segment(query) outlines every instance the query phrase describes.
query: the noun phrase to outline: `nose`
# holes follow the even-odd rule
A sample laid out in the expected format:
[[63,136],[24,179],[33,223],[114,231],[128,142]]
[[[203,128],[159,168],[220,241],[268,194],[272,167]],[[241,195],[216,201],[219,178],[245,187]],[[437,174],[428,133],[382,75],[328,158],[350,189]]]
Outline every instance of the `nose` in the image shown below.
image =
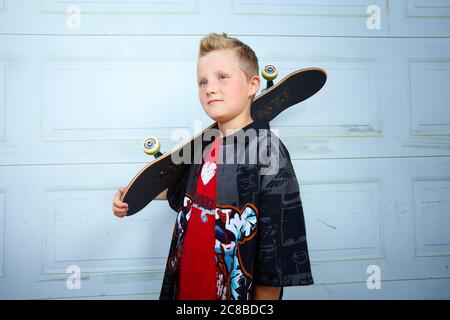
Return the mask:
[[206,89],[206,94],[209,96],[213,94],[217,93],[217,87],[215,82],[213,81],[210,82],[209,81]]

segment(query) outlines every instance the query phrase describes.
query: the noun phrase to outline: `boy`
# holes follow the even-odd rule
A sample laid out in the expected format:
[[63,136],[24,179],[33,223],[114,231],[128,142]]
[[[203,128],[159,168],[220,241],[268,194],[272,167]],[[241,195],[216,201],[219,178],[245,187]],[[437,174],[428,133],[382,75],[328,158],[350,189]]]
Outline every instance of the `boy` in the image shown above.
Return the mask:
[[[308,285],[313,284],[308,253],[303,212],[298,184],[288,152],[282,142],[271,133],[268,122],[252,119],[250,109],[251,103],[260,86],[258,60],[252,49],[237,39],[212,33],[201,39],[197,71],[200,102],[208,116],[217,122],[217,133],[212,144],[200,146],[203,157],[201,162],[188,165],[184,175],[176,185],[165,190],[156,199],[167,199],[171,208],[178,213],[165,272],[160,299],[227,299],[238,300],[261,299],[280,299],[283,286]],[[113,203],[113,213],[122,218],[127,213],[127,204],[120,201],[123,187],[116,194]],[[259,158],[253,164],[236,160],[255,150]],[[262,149],[277,157],[275,161],[266,162],[261,160]],[[244,141],[238,141],[244,135]],[[226,154],[227,160],[222,162]]]

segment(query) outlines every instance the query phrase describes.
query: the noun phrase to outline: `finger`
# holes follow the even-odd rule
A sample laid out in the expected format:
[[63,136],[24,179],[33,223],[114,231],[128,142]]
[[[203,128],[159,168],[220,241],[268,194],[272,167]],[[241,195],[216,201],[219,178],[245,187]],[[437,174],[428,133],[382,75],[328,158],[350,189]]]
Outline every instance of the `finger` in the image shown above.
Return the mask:
[[121,218],[122,217],[126,216],[128,214],[125,212],[114,212],[114,215]]
[[122,201],[120,208],[121,209],[129,210],[128,209],[128,204],[127,204],[123,202]]
[[113,204],[117,207],[120,208],[128,208],[128,204],[119,200],[115,200]]
[[116,197],[120,198],[124,192],[125,190],[125,189],[122,185],[122,188],[121,186],[117,192],[116,192],[114,197],[116,198]]
[[128,209],[126,208],[121,209],[123,208],[115,208],[114,212],[121,214],[125,214],[124,213],[126,214],[128,211]]

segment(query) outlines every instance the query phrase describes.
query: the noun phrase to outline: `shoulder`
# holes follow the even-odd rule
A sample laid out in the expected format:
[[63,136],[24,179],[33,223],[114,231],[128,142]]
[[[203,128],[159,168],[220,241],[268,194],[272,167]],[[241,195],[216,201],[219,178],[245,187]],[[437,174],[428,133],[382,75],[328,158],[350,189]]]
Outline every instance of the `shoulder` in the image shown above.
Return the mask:
[[291,166],[291,158],[289,152],[287,148],[280,138],[271,130],[267,130],[267,132],[261,132],[258,140],[260,169],[262,173],[266,172],[270,175],[276,174],[280,168],[283,168]]

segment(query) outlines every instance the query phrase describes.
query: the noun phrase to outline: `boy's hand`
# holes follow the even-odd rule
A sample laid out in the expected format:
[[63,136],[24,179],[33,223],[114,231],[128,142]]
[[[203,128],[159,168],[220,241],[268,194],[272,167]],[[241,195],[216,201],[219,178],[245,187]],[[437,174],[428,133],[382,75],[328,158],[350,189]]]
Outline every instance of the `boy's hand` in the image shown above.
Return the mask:
[[121,201],[122,194],[124,193],[125,189],[126,188],[122,186],[115,195],[113,201],[113,205],[112,209],[114,214],[118,217],[122,218],[127,215],[128,209],[128,204],[124,202]]
[[278,300],[280,299],[281,287],[274,287],[258,285],[255,285],[253,292],[253,299],[256,300]]

